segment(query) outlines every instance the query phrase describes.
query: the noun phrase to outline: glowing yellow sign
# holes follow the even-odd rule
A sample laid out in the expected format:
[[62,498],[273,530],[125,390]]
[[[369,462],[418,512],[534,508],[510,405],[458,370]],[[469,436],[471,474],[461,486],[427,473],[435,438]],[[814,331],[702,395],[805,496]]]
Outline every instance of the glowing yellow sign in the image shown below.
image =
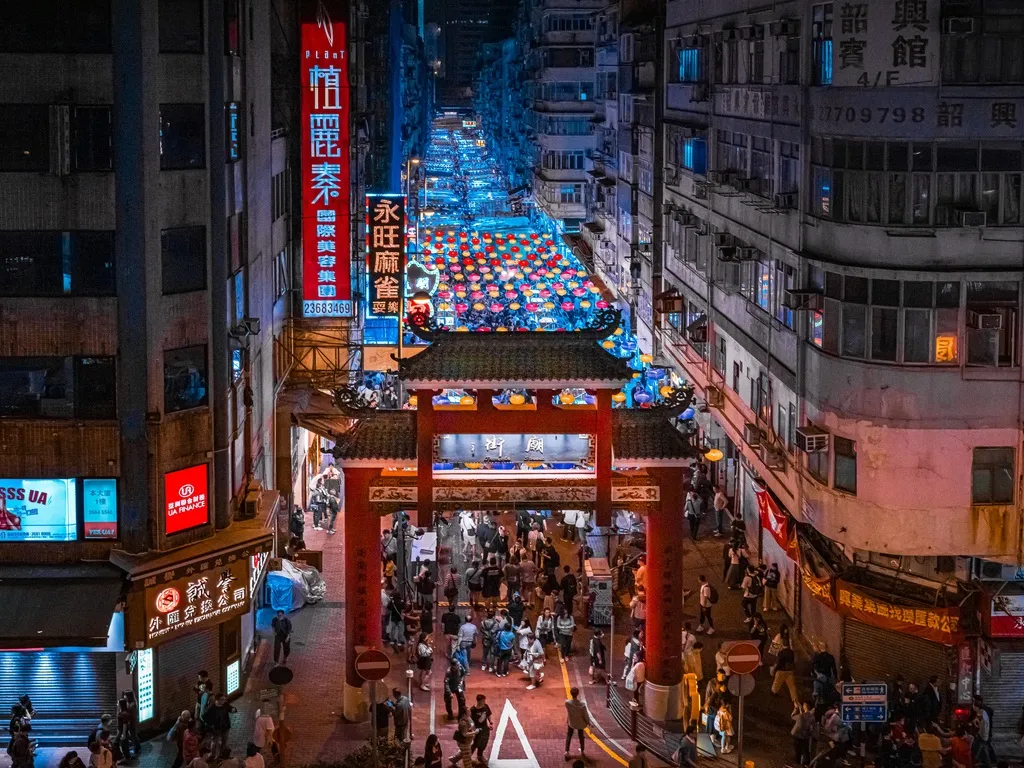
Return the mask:
[[935,345],[935,359],[937,363],[956,362],[958,353],[957,346],[957,334],[945,333],[936,336]]

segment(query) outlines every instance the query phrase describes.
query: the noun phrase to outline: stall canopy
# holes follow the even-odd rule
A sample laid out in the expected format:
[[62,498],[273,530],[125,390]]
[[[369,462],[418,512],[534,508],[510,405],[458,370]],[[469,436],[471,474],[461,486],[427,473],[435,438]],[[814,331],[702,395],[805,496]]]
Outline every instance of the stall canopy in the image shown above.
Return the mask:
[[124,573],[114,566],[103,564],[61,567],[9,566],[0,567],[0,605],[4,606],[4,621],[0,622],[0,648],[13,649],[56,647],[102,647],[107,645],[112,616],[124,589]]

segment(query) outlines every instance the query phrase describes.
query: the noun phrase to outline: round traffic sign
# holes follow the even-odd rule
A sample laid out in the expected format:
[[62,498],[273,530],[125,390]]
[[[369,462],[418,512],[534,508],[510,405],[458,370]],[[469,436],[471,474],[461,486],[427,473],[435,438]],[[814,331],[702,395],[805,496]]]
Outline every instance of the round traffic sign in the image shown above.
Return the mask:
[[730,671],[736,675],[751,674],[762,664],[758,645],[747,641],[741,641],[733,644],[726,653],[726,660]]
[[369,649],[358,654],[355,661],[355,672],[365,681],[376,681],[383,680],[391,670],[391,662],[387,655],[377,649]]
[[749,674],[734,674],[729,677],[727,683],[728,689],[735,697],[750,695],[754,689],[755,685],[755,678]]
[[273,685],[284,685],[290,682],[293,678],[293,671],[287,667],[282,665],[280,666],[276,666],[269,671],[268,678]]

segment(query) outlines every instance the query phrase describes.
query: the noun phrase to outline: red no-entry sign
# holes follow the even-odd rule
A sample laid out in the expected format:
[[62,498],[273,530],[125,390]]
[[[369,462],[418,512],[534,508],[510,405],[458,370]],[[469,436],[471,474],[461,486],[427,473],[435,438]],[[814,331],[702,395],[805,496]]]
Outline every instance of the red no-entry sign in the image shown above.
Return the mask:
[[358,654],[355,661],[355,671],[364,681],[379,681],[384,679],[391,670],[391,662],[387,655],[377,649],[369,649]]
[[761,664],[761,659],[758,646],[750,642],[742,641],[734,644],[727,651],[726,658],[730,671],[734,674],[740,675],[753,673]]

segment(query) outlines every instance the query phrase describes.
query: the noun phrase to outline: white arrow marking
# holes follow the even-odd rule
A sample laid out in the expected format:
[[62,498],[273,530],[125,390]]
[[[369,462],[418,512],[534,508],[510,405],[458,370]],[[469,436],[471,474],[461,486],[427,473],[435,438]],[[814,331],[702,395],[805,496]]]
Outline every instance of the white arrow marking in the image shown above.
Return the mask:
[[[541,768],[527,739],[517,714],[510,700],[506,699],[492,747],[488,763],[489,768]],[[507,727],[510,720],[525,752],[526,758],[519,758],[497,759],[504,739]]]

